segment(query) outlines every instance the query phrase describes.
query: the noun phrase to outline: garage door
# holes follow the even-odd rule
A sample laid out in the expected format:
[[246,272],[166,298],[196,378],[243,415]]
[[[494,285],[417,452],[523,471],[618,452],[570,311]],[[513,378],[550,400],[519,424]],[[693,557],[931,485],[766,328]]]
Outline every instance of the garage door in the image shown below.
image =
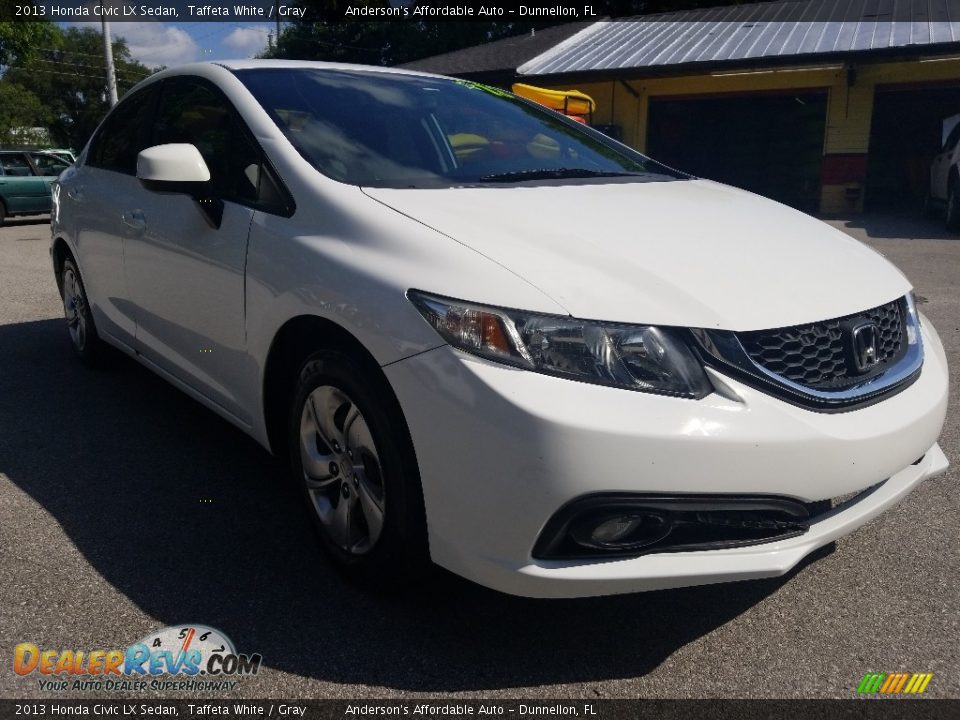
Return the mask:
[[881,208],[899,205],[918,209],[929,188],[929,167],[940,147],[943,120],[960,113],[960,85],[952,87],[905,88],[901,86],[888,87],[878,86],[875,93],[868,161],[865,203],[868,208]]
[[820,177],[827,99],[826,91],[806,92],[800,93],[757,94],[701,98],[651,98],[648,125],[647,152],[654,158],[683,171],[746,189],[807,211],[816,211],[819,201]]

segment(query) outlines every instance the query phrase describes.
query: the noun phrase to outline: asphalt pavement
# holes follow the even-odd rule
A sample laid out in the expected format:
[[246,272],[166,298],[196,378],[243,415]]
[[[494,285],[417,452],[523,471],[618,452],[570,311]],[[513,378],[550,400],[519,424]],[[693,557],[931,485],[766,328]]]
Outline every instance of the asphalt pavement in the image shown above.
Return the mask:
[[953,466],[946,475],[922,485],[897,507],[836,544],[836,548],[781,579],[574,601],[536,601],[500,595],[444,573],[414,590],[391,596],[376,596],[353,587],[332,570],[318,549],[296,494],[276,461],[247,437],[135,363],[119,357],[107,371],[87,371],[71,353],[48,255],[49,224],[41,220],[12,220],[0,230],[0,698],[56,698],[38,687],[37,674],[21,678],[12,672],[13,647],[22,641],[61,651],[123,648],[162,626],[200,622],[223,630],[242,652],[263,654],[263,668],[227,697],[344,698],[438,696],[524,698],[851,697],[867,671],[934,672],[926,695],[960,698],[960,437],[960,238],[948,236],[938,222],[911,218],[866,216],[831,223],[873,246],[901,268],[916,286],[922,312],[938,327],[952,362],[950,410],[941,443]]

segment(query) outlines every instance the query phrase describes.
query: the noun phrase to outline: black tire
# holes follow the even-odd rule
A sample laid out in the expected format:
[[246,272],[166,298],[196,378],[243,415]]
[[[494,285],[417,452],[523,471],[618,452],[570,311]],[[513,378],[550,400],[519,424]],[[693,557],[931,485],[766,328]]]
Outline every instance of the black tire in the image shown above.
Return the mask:
[[955,233],[960,232],[960,195],[958,195],[957,182],[952,182],[948,191],[948,195],[946,203],[946,227],[948,231]]
[[6,217],[6,209],[4,203],[0,200],[0,227],[4,226],[4,222]]
[[[375,364],[339,350],[326,350],[311,355],[301,367],[289,416],[289,458],[293,478],[300,488],[313,524],[324,548],[341,571],[353,580],[376,590],[395,589],[422,577],[430,567],[423,498],[415,456],[403,416],[390,388]],[[346,404],[357,410],[363,428],[367,428],[374,444],[373,455],[362,460],[349,448],[357,421],[341,430],[339,454],[324,442],[325,433],[318,423],[314,439],[321,465],[333,458],[329,465],[339,469],[325,490],[311,489],[301,454],[302,433],[307,436],[304,425],[311,413],[306,401],[325,396],[334,398],[331,408],[345,398]],[[341,502],[352,502],[356,516],[348,511],[349,523],[359,537],[366,530],[368,547],[361,552],[348,550],[337,539],[331,525]],[[382,522],[375,538],[362,500],[376,494],[367,491],[376,487],[381,502]],[[341,408],[330,415],[335,420]],[[357,468],[364,479],[358,481]]]
[[91,367],[100,367],[103,363],[106,350],[105,345],[98,335],[81,276],[73,258],[68,257],[64,261],[61,273],[60,284],[65,316],[72,347],[83,363]]

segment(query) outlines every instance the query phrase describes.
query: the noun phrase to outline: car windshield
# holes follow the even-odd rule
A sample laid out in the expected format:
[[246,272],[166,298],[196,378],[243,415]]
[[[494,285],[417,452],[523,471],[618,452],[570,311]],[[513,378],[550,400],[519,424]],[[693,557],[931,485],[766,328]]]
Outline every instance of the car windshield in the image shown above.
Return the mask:
[[563,182],[605,182],[662,181],[686,177],[554,112],[519,99],[508,92],[466,81],[391,73],[300,68],[240,70],[235,73],[258,100],[299,152],[322,173],[341,182],[363,186],[404,188],[542,181]]

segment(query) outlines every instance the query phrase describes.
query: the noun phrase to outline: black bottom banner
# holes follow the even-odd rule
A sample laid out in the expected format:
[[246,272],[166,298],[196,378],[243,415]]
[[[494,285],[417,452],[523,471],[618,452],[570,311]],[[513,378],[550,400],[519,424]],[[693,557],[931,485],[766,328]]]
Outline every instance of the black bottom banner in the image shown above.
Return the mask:
[[0,700],[0,719],[14,718],[43,720],[82,717],[137,719],[164,717],[186,720],[291,718],[297,720],[365,720],[369,718],[505,718],[529,720],[535,718],[582,718],[588,720],[773,720],[894,719],[953,720],[960,718],[960,700],[867,699],[859,700],[462,700],[431,699],[381,700],[79,700]]

